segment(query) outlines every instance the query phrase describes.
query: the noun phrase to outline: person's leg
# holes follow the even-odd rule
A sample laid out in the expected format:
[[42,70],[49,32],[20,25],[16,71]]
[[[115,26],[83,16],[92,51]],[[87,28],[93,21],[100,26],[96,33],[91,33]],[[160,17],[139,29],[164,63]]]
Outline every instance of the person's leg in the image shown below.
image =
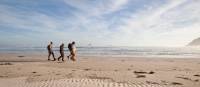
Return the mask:
[[56,59],[53,52],[51,52],[51,53],[53,57],[55,62]]
[[68,51],[71,53],[67,56],[69,61],[70,58],[71,60],[72,52],[73,51]]
[[76,61],[75,57],[75,53],[73,51],[72,53],[71,56],[72,54],[71,59],[72,61]]
[[76,55],[75,53],[73,57],[74,61],[76,61]]
[[73,52],[71,51],[70,51],[69,59],[73,61],[73,57],[72,59],[73,56]]
[[58,61],[59,61],[62,56],[60,56],[59,58],[58,56]]
[[70,59],[72,55],[71,56],[71,51],[70,54],[67,56],[68,60]]
[[48,60],[50,60],[51,53],[49,51],[48,54]]
[[62,61],[64,61],[64,53],[63,51],[61,55],[62,57]]
[[70,60],[74,61],[73,60],[73,54],[70,58]]
[[62,52],[60,52],[60,56],[58,58],[58,62],[62,56]]
[[62,57],[62,61],[64,61],[63,55]]
[[70,54],[67,56],[68,60],[69,60],[71,56],[71,54]]

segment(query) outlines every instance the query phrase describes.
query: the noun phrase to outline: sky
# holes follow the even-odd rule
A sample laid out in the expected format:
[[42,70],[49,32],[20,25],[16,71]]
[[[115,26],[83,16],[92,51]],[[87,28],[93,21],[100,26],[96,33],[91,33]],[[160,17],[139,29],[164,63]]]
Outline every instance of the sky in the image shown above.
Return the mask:
[[53,41],[55,45],[59,45],[62,43],[66,44],[72,41],[76,42],[78,46],[86,46],[91,43],[94,46],[184,46],[194,39],[200,37],[200,0],[0,0],[0,47],[30,47],[45,46],[50,42],[48,41]]

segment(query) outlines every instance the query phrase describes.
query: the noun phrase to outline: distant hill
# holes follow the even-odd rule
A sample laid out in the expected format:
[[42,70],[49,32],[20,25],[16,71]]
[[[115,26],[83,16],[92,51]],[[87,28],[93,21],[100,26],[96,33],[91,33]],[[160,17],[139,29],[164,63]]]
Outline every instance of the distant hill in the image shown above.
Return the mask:
[[195,39],[191,42],[187,45],[189,46],[200,46],[200,38],[196,38],[198,39]]

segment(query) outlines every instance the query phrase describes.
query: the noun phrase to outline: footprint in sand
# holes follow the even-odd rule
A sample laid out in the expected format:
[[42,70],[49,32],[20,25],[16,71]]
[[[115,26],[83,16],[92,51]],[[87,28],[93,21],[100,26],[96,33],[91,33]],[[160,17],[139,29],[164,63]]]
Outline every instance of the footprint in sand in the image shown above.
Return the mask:
[[77,70],[72,70],[74,72]]
[[89,68],[85,68],[87,69],[83,69],[86,71],[92,70]]
[[174,82],[170,83],[173,85],[184,85],[182,83]]
[[200,75],[197,74],[193,76],[200,77]]
[[154,74],[156,72],[150,71],[150,72],[138,71],[134,71],[135,74]]
[[116,72],[120,70],[115,69],[114,71]]
[[194,82],[198,82],[199,80],[198,79],[194,80],[190,78],[186,77],[175,77],[178,78],[190,81]]
[[[166,85],[162,85],[164,86],[157,84],[149,84],[145,83],[143,84],[139,84],[133,83],[133,84],[113,82],[109,80],[105,79],[85,79],[87,78],[79,79],[73,79],[75,78],[69,79],[64,79],[56,80],[53,78],[49,78],[45,81],[31,82],[26,81],[26,78],[15,78],[11,79],[0,79],[0,81],[1,87],[166,87]],[[183,85],[179,83],[174,83],[172,84],[177,86],[174,87],[178,87],[177,85]],[[174,86],[169,86],[172,87]]]
[[136,78],[145,78],[147,76],[145,75],[137,75]]
[[129,68],[126,70],[131,71],[131,69]]
[[36,72],[31,72],[34,73],[38,73]]
[[24,57],[26,56],[24,56],[17,56],[21,58]]

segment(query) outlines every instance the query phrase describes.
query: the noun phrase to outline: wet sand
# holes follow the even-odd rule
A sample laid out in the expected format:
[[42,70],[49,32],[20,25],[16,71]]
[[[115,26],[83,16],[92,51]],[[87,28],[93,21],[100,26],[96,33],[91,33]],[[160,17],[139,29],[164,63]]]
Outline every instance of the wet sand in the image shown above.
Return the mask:
[[95,57],[87,56],[81,57],[79,56],[77,61],[75,62],[70,61],[65,58],[65,62],[59,61],[47,61],[47,56],[42,54],[32,55],[34,54],[25,54],[27,55],[20,54],[16,54],[0,53],[0,87],[200,87],[200,59],[187,59],[181,58],[183,59],[161,58],[140,58],[134,57],[136,58],[120,57]]

